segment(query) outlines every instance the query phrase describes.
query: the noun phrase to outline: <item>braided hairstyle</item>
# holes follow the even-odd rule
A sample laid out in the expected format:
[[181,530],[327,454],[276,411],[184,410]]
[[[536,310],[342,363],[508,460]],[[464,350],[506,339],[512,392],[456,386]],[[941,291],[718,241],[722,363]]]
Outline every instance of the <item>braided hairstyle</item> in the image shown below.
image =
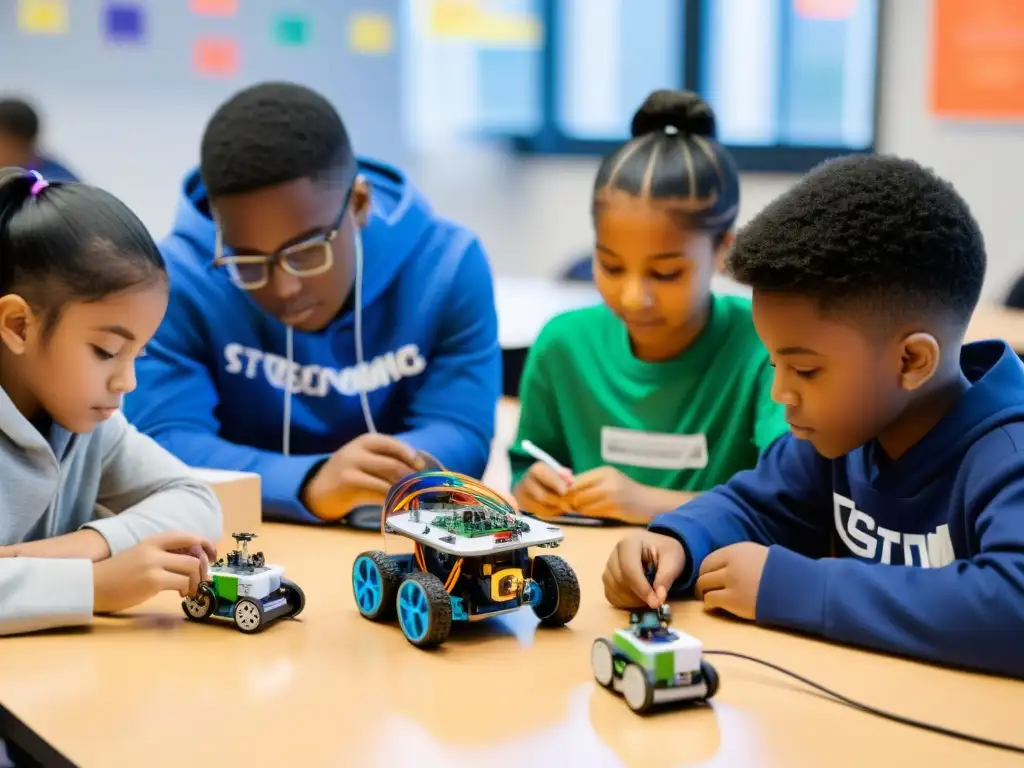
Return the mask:
[[716,121],[712,108],[694,93],[674,90],[656,90],[650,94],[634,115],[631,124],[632,138],[603,160],[597,174],[593,192],[593,212],[596,217],[604,203],[614,196],[623,194],[648,200],[654,205],[678,217],[682,226],[713,233],[718,241],[734,226],[739,204],[739,173],[731,154],[716,140]]

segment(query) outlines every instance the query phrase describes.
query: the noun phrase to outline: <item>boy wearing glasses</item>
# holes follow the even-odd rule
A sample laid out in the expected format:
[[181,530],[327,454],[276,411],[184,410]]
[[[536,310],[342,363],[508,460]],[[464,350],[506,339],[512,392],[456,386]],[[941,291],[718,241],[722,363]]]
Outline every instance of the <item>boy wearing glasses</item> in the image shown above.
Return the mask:
[[241,91],[221,106],[209,121],[202,140],[200,169],[187,176],[174,230],[161,246],[171,273],[172,296],[166,318],[138,366],[138,388],[124,404],[128,418],[191,466],[253,471],[262,476],[264,518],[310,522],[338,521],[358,506],[380,504],[393,481],[434,464],[479,477],[486,466],[502,381],[491,271],[486,256],[472,232],[439,217],[398,170],[354,156],[342,119],[322,96],[296,84],[264,83]]

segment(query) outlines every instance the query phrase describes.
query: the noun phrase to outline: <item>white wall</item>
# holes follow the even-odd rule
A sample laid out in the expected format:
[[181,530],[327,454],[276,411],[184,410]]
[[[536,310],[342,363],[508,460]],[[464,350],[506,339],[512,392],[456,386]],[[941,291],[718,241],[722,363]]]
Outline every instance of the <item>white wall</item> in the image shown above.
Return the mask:
[[1001,298],[1019,272],[1024,272],[1024,243],[1019,235],[1024,199],[1024,122],[1000,126],[961,123],[935,120],[928,111],[929,42],[932,0],[891,0],[885,4],[889,29],[883,48],[885,77],[881,94],[881,150],[910,156],[933,167],[954,184],[969,203],[985,234],[989,258],[986,295]]
[[[235,17],[223,18],[193,15],[186,0],[139,3],[145,10],[146,39],[143,45],[107,45],[98,23],[108,3],[104,0],[74,0],[68,3],[68,35],[23,35],[14,24],[16,0],[0,0],[0,94],[22,93],[42,111],[45,144],[88,182],[107,188],[131,206],[158,238],[170,229],[183,175],[198,162],[201,132],[214,109],[234,92],[251,83],[272,79],[299,81],[325,94],[343,113],[354,142],[366,152],[403,165],[407,160],[399,116],[402,100],[400,55],[394,50],[382,55],[362,55],[350,49],[345,40],[353,8],[373,10],[397,18],[401,0],[373,0],[372,4],[353,0],[246,0]],[[227,36],[238,43],[240,61],[237,78],[204,78],[193,72],[191,45],[202,36]],[[278,13],[305,13],[312,28],[311,44],[296,48],[276,45],[270,30]]]

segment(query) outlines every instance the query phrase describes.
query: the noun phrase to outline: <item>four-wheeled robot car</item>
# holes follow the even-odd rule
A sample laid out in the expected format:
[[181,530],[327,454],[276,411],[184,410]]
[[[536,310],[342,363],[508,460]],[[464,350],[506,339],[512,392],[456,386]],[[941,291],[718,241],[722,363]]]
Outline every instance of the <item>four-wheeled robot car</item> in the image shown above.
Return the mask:
[[240,547],[210,566],[210,579],[201,583],[195,596],[185,599],[182,604],[186,616],[193,621],[203,621],[213,617],[231,620],[242,633],[258,632],[277,619],[298,616],[304,608],[305,600],[303,591],[295,583],[283,578],[283,567],[266,564],[263,552],[248,553],[247,544],[257,535],[253,533],[235,533],[231,534]]
[[629,628],[617,630],[611,638],[599,638],[592,644],[591,663],[595,679],[600,685],[623,695],[626,703],[634,712],[643,714],[656,705],[686,700],[704,701],[714,697],[718,687],[717,671],[702,658],[703,644],[694,637],[670,628],[671,615],[669,605],[663,605],[657,610],[631,613]]
[[453,623],[487,619],[529,605],[544,626],[561,626],[574,619],[580,604],[580,587],[575,573],[564,559],[548,554],[529,555],[529,547],[549,548],[558,546],[564,535],[559,527],[521,516],[495,492],[466,475],[440,470],[429,470],[409,475],[390,489],[381,518],[383,531],[413,540],[412,554],[368,550],[357,557],[352,570],[353,593],[360,614],[371,621],[385,621],[396,617],[407,640],[418,648],[436,647],[446,641]]

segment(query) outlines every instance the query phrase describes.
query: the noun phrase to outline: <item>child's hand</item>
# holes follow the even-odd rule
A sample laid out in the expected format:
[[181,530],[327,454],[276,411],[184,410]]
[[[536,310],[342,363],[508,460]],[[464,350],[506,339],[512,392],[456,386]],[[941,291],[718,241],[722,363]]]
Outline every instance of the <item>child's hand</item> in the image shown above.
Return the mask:
[[[684,570],[686,561],[685,550],[681,542],[670,536],[644,531],[632,535],[620,541],[612,552],[603,575],[603,581],[606,599],[615,607],[627,609],[646,607],[657,610],[667,599],[668,591]],[[652,584],[648,579],[647,572],[652,568],[656,569]]]
[[620,471],[610,466],[602,466],[578,475],[570,486],[567,495],[569,506],[581,515],[593,518],[602,518],[637,524],[646,524],[656,514],[666,510],[653,508],[649,501],[649,488],[636,482]]
[[569,510],[565,494],[569,486],[569,478],[560,474],[543,462],[538,461],[533,464],[523,476],[514,491],[515,497],[521,509],[539,517],[548,519],[560,516]]
[[303,491],[303,501],[315,515],[326,520],[336,519],[360,504],[378,504],[383,502],[392,485],[409,474],[425,469],[428,464],[426,458],[402,441],[392,436],[368,432],[352,440],[336,452],[320,468]]
[[207,563],[217,556],[214,544],[192,534],[180,532],[169,532],[149,538],[115,556],[94,564],[94,613],[114,613],[137,605],[163,591],[174,590],[183,598],[196,595],[200,583],[208,578]]
[[751,620],[755,619],[756,607],[760,581],[768,555],[768,547],[750,542],[742,542],[714,551],[703,561],[695,587],[695,596],[703,601],[706,610],[721,609],[740,617]]

